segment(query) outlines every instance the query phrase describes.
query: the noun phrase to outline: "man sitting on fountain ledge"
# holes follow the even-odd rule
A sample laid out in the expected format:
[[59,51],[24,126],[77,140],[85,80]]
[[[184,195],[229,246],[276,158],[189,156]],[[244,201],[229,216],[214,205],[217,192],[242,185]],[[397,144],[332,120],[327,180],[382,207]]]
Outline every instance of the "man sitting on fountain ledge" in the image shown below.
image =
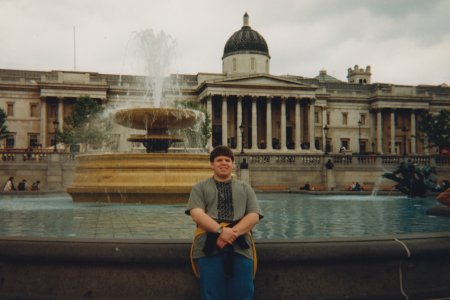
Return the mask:
[[193,187],[185,213],[190,215],[196,224],[197,228],[191,250],[191,257],[193,269],[196,276],[200,278],[200,286],[202,299],[252,299],[254,291],[253,279],[256,269],[256,255],[251,230],[263,216],[255,194],[252,188],[245,182],[232,178],[232,173],[234,158],[233,152],[226,146],[218,146],[210,153],[210,162],[214,173],[212,177],[198,183]]

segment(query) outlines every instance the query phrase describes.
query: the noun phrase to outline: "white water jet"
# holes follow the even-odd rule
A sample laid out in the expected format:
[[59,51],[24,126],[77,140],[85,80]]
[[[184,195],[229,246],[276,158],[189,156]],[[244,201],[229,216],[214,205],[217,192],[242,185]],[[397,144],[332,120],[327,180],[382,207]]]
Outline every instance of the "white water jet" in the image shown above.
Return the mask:
[[[151,29],[147,29],[139,31],[133,32],[132,37],[133,46],[135,47],[134,52],[140,70],[146,77],[147,95],[151,92],[153,102],[152,106],[156,108],[168,106],[167,100],[163,96],[163,91],[165,87],[165,79],[171,74],[171,66],[176,54],[176,40],[163,31],[156,33]],[[173,90],[173,87],[168,87],[168,89]]]

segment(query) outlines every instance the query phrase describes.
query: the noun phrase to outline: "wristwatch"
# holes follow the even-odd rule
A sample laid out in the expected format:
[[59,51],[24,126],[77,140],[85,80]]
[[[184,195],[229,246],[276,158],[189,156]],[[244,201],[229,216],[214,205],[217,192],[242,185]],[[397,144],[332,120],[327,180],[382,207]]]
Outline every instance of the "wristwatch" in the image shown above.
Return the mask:
[[218,226],[220,227],[216,230],[216,233],[220,235],[223,231],[223,227],[222,226]]

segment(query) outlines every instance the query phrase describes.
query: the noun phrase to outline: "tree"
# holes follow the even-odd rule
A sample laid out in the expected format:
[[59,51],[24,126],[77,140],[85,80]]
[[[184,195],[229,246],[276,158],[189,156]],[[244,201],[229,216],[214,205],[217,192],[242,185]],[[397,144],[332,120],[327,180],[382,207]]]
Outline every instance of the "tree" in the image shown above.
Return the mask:
[[[184,132],[188,138],[190,144],[196,145],[200,144],[203,148],[206,147],[208,140],[211,136],[211,119],[209,115],[204,108],[200,106],[199,102],[189,101],[183,102],[177,102],[176,105],[182,108],[191,109],[197,111],[201,113],[203,117],[201,121],[197,130],[188,130]],[[201,134],[198,136],[198,128]]]
[[110,139],[112,126],[111,121],[103,116],[104,109],[99,103],[87,96],[83,96],[78,98],[74,106],[73,113],[65,119],[63,131],[58,131],[58,140],[70,145],[83,144],[97,146],[101,146],[104,141],[108,141]]
[[5,111],[1,108],[0,109],[0,140],[5,139],[9,134],[9,132],[7,128],[6,121],[7,116],[6,115]]
[[419,137],[423,140],[427,140],[430,147],[436,147],[440,150],[445,149],[450,149],[450,112],[447,110],[441,110],[439,113],[434,115],[429,112],[425,112],[421,117],[418,123],[418,127],[420,131],[424,133],[425,136]]

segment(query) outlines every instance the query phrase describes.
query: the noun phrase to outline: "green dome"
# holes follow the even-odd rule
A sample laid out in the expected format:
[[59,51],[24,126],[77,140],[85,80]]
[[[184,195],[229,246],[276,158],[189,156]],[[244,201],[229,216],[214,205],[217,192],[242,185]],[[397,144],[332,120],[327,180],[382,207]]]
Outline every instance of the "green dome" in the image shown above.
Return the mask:
[[240,30],[235,32],[228,40],[225,45],[222,59],[228,56],[235,54],[249,54],[247,53],[261,54],[270,57],[267,44],[264,38],[256,31],[252,29],[248,24],[248,16],[247,12],[244,16],[244,26]]

